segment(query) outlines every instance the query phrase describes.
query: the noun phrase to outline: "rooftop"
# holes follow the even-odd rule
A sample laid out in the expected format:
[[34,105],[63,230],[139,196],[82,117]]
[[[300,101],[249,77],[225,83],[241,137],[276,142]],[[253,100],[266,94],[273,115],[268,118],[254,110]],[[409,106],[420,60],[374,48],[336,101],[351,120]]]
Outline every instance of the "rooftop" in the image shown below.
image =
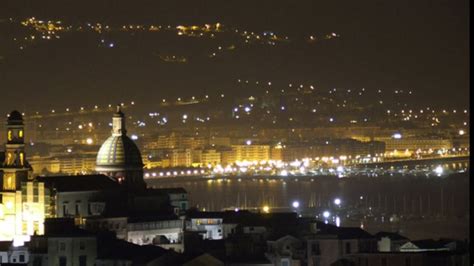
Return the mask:
[[382,231],[377,233],[374,235],[377,239],[379,239],[383,237],[387,237],[391,239],[392,240],[409,240],[408,238],[401,235],[395,232],[386,232]]
[[46,186],[50,187],[54,187],[57,191],[62,192],[90,191],[97,191],[109,189],[120,188],[119,184],[114,181],[108,177],[104,175],[98,174],[93,175],[88,175],[66,176],[38,176],[36,181],[44,182]]

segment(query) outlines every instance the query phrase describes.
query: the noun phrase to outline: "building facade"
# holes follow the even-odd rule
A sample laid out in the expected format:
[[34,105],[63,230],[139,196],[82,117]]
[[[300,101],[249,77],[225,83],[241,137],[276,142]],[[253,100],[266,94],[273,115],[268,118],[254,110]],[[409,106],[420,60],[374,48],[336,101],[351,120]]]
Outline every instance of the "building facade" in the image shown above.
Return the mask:
[[24,131],[23,116],[17,111],[12,111],[7,120],[7,141],[4,152],[1,156],[3,160],[0,170],[0,240],[6,240],[19,239],[28,240],[32,234],[44,234],[45,204],[45,195],[44,184],[36,181],[32,179],[32,169],[25,157]]

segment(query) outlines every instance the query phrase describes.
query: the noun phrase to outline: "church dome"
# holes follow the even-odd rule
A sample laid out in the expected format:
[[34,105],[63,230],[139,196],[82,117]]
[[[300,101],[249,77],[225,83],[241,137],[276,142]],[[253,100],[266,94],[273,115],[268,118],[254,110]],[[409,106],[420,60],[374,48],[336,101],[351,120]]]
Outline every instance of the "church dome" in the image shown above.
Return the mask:
[[111,136],[104,142],[99,150],[96,160],[96,170],[100,172],[120,172],[140,170],[140,172],[143,168],[143,164],[140,152],[136,144],[126,135],[125,122],[125,117],[118,105],[117,111],[114,115]]
[[129,138],[125,134],[120,136],[110,136],[102,145],[98,153],[96,161],[97,170],[108,171],[106,170],[120,171],[141,169],[143,168],[143,164],[140,152],[138,148],[134,142]]

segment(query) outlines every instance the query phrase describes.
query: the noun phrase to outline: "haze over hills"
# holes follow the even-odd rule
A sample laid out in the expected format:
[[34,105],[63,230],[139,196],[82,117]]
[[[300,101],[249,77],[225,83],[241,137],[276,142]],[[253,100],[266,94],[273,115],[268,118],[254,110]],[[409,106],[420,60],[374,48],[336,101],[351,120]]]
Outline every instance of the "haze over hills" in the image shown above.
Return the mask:
[[[94,103],[106,103],[132,99],[145,103],[152,103],[164,96],[175,97],[198,94],[226,92],[230,95],[244,95],[271,81],[270,90],[277,90],[287,87],[289,83],[312,85],[322,89],[337,88],[399,89],[413,90],[417,101],[429,100],[441,105],[467,105],[467,97],[462,97],[463,93],[450,95],[449,91],[454,89],[468,93],[468,31],[465,4],[460,2],[451,9],[445,8],[443,1],[427,1],[387,3],[378,1],[367,1],[345,4],[343,8],[334,3],[317,3],[302,0],[297,3],[261,1],[257,4],[249,1],[230,2],[208,1],[193,3],[142,1],[127,4],[117,1],[93,1],[67,2],[68,9],[64,9],[65,4],[57,1],[9,1],[1,12],[0,30],[8,41],[0,44],[0,83],[3,96],[1,111],[8,110],[19,104],[33,109],[44,91],[51,91],[55,96],[48,101],[87,104],[92,98]],[[128,32],[68,32],[58,34],[62,38],[48,41],[37,40],[24,46],[14,39],[32,35],[35,31],[19,23],[32,16],[40,20],[59,20],[68,25],[86,25],[91,22],[106,25],[155,25],[172,26],[170,31],[132,33]],[[177,35],[176,26],[212,24],[220,23],[224,31],[212,37],[190,37]],[[271,33],[290,39],[272,45],[255,42],[247,45],[241,35],[232,33],[231,28],[259,35]],[[313,43],[309,38],[314,35],[318,39],[335,32],[339,38]],[[238,79],[261,83],[244,89],[236,83]],[[452,99],[449,103],[445,101],[447,94]],[[407,10],[400,7],[408,5],[413,7]],[[179,62],[179,58],[185,58],[187,62]]]

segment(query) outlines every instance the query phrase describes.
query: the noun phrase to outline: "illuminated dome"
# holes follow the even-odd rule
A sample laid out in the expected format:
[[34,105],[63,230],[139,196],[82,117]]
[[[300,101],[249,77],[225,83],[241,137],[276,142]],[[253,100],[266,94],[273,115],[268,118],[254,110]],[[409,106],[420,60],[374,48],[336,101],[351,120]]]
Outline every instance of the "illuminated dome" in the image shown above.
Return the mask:
[[125,122],[125,117],[118,105],[117,111],[113,116],[112,130],[111,135],[102,145],[99,150],[96,160],[96,171],[106,175],[120,183],[124,183],[135,186],[144,186],[143,173],[143,164],[140,152],[135,143],[126,135]]
[[143,165],[140,152],[137,146],[130,138],[125,135],[119,136],[110,136],[102,145],[99,151],[97,156],[96,163],[98,170],[112,170],[112,168],[115,170],[129,170],[142,169]]

